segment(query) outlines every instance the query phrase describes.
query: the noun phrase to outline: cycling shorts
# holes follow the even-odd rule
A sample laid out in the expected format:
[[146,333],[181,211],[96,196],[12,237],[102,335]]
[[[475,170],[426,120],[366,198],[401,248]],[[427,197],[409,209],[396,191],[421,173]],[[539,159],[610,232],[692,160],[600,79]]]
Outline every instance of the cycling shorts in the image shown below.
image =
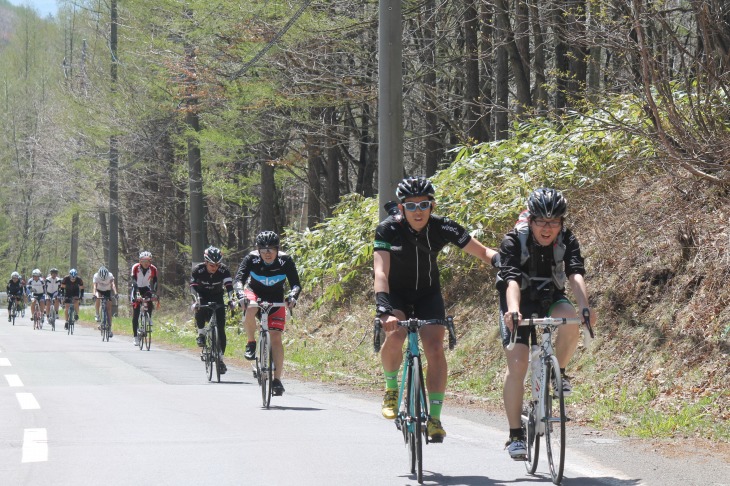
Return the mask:
[[389,293],[391,304],[394,310],[399,310],[403,312],[407,318],[413,316],[423,320],[440,319],[445,319],[445,306],[440,287],[436,286],[425,289],[417,290],[397,290],[391,289]]
[[111,289],[109,290],[98,290],[98,288],[96,292],[99,296],[99,298],[101,298],[105,297],[109,299],[112,297],[111,293]]
[[45,293],[34,293],[32,294],[31,294],[33,299],[37,300],[39,302],[45,302]]
[[[286,307],[280,307],[269,314],[269,320],[268,325],[270,330],[284,331],[286,322]],[[258,296],[254,292],[249,289],[244,289],[244,294],[249,301],[256,302]],[[260,309],[257,309],[257,315],[260,319]]]

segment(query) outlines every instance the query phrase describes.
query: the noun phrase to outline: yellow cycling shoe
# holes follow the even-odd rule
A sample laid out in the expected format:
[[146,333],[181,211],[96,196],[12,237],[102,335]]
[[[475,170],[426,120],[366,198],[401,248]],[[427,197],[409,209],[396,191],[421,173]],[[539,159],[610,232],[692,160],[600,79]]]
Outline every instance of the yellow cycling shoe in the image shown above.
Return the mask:
[[429,418],[427,425],[427,432],[430,442],[437,443],[441,443],[445,437],[446,433],[442,426],[440,419]]
[[386,390],[385,395],[383,399],[382,406],[382,414],[384,418],[391,420],[395,419],[397,415],[396,407],[397,407],[398,394],[398,390]]

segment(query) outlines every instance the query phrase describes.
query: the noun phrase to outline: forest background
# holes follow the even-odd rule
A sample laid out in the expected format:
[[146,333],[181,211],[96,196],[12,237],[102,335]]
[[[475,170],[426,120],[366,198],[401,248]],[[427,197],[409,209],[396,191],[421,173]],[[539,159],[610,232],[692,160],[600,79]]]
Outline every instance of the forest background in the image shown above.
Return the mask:
[[[150,250],[160,271],[161,294],[167,300],[183,299],[191,263],[191,193],[202,189],[204,243],[223,247],[227,262],[235,268],[262,227],[283,233],[286,249],[295,255],[305,286],[305,321],[292,340],[292,359],[322,379],[342,369],[352,376],[371,377],[378,366],[365,340],[372,317],[372,237],[377,218],[377,1],[111,0],[60,2],[57,17],[40,18],[33,10],[0,2],[0,168],[4,174],[0,192],[0,274],[77,266],[85,279],[109,259],[110,215],[118,218],[119,288],[127,288],[127,271],[141,250]],[[459,1],[403,1],[404,173],[434,177],[440,212],[466,225],[483,243],[495,247],[514,222],[530,189],[545,184],[563,189],[570,202],[568,223],[579,236],[589,267],[588,284],[600,321],[595,347],[576,356],[577,398],[571,405],[578,420],[604,425],[610,422],[635,435],[705,437],[730,442],[728,246],[730,125],[730,1],[463,0]],[[454,393],[498,406],[504,364],[496,334],[493,272],[451,250],[442,256],[444,293],[457,320],[462,344],[449,358]]]

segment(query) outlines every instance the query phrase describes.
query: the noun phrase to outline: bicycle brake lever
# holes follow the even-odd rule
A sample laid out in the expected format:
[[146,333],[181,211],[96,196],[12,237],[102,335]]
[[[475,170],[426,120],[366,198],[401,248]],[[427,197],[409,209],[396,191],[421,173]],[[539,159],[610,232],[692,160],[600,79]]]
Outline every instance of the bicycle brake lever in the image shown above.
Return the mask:
[[380,336],[382,327],[382,323],[380,319],[376,317],[374,320],[373,341],[373,348],[376,355],[380,351],[381,347]]
[[506,349],[511,351],[514,347],[516,343],[517,331],[519,322],[518,317],[518,312],[512,312],[512,320],[513,326],[512,331],[510,335],[510,341],[506,348]]
[[452,316],[447,316],[447,325],[449,336],[449,350],[453,350],[457,343],[457,340]]
[[592,327],[590,323],[590,311],[587,307],[582,310],[582,313],[585,329],[583,333],[583,343],[584,347],[588,348],[592,342],[595,336]]

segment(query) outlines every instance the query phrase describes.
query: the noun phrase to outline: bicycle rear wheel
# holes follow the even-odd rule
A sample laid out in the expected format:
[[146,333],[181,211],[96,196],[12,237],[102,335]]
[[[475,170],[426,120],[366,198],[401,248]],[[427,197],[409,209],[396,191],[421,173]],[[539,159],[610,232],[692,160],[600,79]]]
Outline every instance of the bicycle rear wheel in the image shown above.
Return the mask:
[[561,375],[558,361],[555,356],[551,356],[551,360],[546,373],[546,379],[544,385],[545,395],[545,432],[547,456],[553,483],[557,485],[561,483],[564,469],[565,449],[565,437],[566,417]]
[[540,445],[539,438],[537,434],[536,419],[537,411],[535,406],[535,402],[531,401],[522,414],[522,426],[525,431],[526,437],[527,455],[524,463],[528,474],[534,474],[536,470],[539,458]]

